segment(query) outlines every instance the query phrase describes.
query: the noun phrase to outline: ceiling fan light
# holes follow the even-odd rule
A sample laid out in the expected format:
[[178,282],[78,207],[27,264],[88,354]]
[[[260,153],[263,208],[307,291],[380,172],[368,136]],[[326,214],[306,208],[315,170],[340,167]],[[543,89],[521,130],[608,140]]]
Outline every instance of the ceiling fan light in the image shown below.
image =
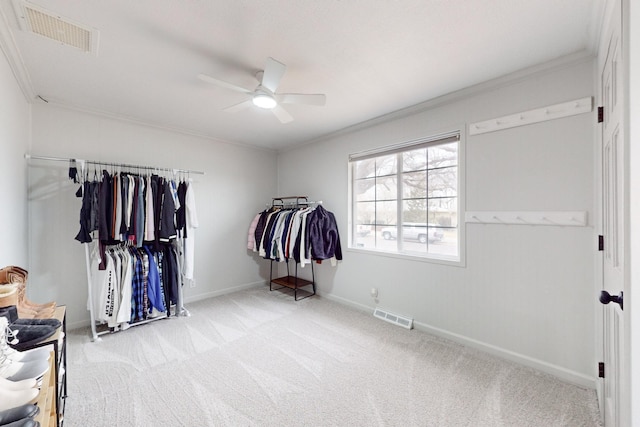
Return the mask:
[[260,93],[253,96],[252,100],[254,105],[258,107],[266,109],[270,109],[274,108],[277,104],[276,100],[272,96],[262,93]]

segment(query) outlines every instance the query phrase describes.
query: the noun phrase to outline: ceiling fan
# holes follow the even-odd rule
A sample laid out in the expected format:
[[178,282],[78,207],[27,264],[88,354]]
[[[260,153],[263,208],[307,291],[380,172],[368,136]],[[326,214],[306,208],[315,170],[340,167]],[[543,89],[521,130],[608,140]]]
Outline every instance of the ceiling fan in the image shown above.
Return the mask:
[[199,74],[198,78],[206,82],[249,95],[250,98],[238,104],[233,105],[224,109],[224,111],[231,112],[237,112],[253,106],[271,110],[278,119],[283,123],[291,122],[293,118],[280,104],[300,104],[320,106],[325,105],[326,99],[325,94],[276,93],[277,88],[286,70],[286,65],[279,62],[274,59],[269,57],[263,71],[259,71],[256,75],[259,82],[258,86],[252,90],[203,74]]

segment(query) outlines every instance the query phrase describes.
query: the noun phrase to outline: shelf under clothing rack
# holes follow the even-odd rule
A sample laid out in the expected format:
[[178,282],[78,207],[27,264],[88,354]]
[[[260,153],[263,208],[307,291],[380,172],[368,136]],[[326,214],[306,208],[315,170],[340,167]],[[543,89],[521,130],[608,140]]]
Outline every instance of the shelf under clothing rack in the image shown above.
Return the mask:
[[201,171],[184,169],[166,168],[151,166],[120,163],[108,162],[92,160],[88,160],[75,158],[68,158],[34,155],[28,153],[24,155],[25,159],[65,162],[69,163],[72,162],[96,165],[118,167],[132,169],[139,169],[163,171],[169,171],[175,173],[183,173],[205,175],[205,172]]

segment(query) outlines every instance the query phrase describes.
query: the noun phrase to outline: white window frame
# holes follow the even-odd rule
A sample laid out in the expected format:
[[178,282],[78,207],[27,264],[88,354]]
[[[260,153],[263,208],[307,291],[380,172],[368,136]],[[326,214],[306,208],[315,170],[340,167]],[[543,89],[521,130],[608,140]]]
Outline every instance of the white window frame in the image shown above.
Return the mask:
[[[463,125],[458,129],[440,133],[427,137],[351,154],[348,160],[348,177],[349,181],[348,190],[349,229],[348,238],[348,251],[419,261],[465,267],[465,261],[465,178],[465,145],[466,137]],[[355,215],[356,211],[355,206],[356,202],[354,194],[354,163],[359,160],[408,151],[419,148],[442,143],[457,137],[458,139],[457,189],[458,223],[457,227],[458,235],[458,256],[450,256],[430,253],[420,254],[413,252],[392,251],[373,248],[355,247],[356,224]],[[402,204],[402,194],[398,194],[398,209],[400,214]],[[401,215],[398,215],[398,222],[402,221]],[[400,234],[403,227],[399,227]],[[397,173],[401,174],[400,167]]]

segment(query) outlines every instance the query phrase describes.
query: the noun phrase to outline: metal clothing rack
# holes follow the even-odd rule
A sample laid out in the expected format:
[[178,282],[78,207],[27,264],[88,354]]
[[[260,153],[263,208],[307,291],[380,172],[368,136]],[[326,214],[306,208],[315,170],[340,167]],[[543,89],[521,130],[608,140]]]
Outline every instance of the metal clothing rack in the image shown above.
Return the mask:
[[[273,264],[274,260],[271,260],[270,271],[270,291],[278,290],[286,288],[294,290],[294,301],[302,300],[316,294],[315,275],[312,260],[311,265],[312,278],[311,281],[304,279],[298,277],[298,264],[295,262],[295,272],[293,276],[290,274],[289,259],[285,260],[287,268],[287,275],[279,278],[273,278]],[[322,201],[309,201],[307,196],[288,196],[284,197],[276,197],[272,199],[271,208],[297,208],[309,206],[311,204],[322,204]],[[305,290],[306,295],[302,297],[298,298],[298,290],[308,286],[312,286],[312,292]],[[272,287],[274,284],[281,286],[277,288]],[[295,200],[291,202],[285,202],[285,200]]]
[[[266,206],[270,206],[273,208],[296,208],[304,206],[308,206],[312,204],[322,204],[324,201],[309,201],[307,196],[287,196],[283,197],[277,197],[273,198],[271,204]],[[284,200],[295,200],[287,202]]]
[[[131,327],[140,325],[162,319],[167,318],[166,314],[146,319],[128,323],[126,327],[119,326],[114,328],[108,328],[102,331],[97,331],[95,315],[93,311],[93,298],[92,291],[93,287],[91,273],[91,260],[89,247],[89,243],[84,243],[88,293],[88,298],[91,303],[90,307],[91,337],[92,341],[100,341],[99,336],[104,334],[111,333]],[[71,164],[77,163],[116,167],[131,169],[161,171],[172,172],[173,174],[180,173],[205,175],[205,172],[193,170],[162,168],[151,166],[118,163],[72,158],[66,158],[47,156],[34,155],[27,153],[23,156],[27,159],[63,162]],[[190,316],[190,314],[183,304],[182,286],[179,286],[179,290],[178,303],[175,307],[175,316]],[[167,307],[168,311],[172,307]]]
[[28,159],[64,162],[83,162],[87,164],[106,166],[119,167],[131,169],[141,169],[150,170],[167,171],[175,173],[183,173],[205,175],[205,172],[193,170],[181,169],[163,168],[151,166],[139,165],[120,163],[107,162],[74,158],[67,158],[33,155],[28,153],[24,155],[25,159]]

